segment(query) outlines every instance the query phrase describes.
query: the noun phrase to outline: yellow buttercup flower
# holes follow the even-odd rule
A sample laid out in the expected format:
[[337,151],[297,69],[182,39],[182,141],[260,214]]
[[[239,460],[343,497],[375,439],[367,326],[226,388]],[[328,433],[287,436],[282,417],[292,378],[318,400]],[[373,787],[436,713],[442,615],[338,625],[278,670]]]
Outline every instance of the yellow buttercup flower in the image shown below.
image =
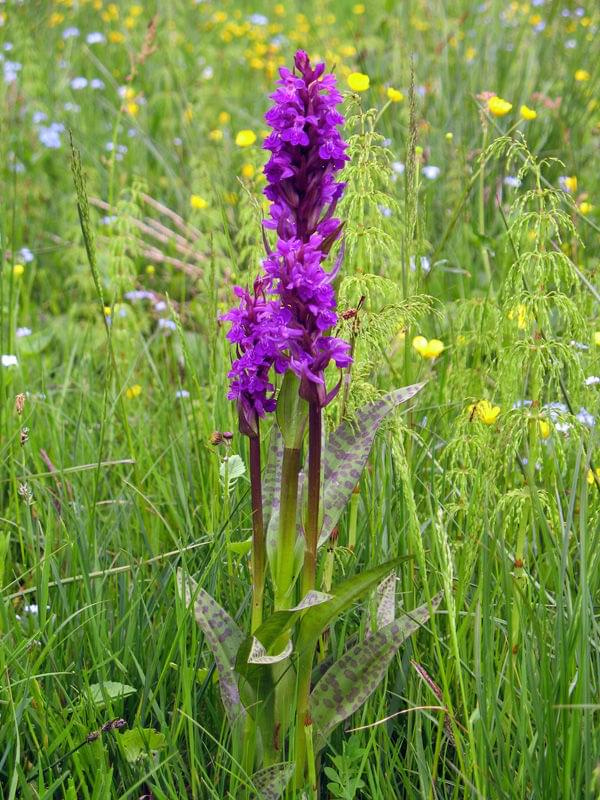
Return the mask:
[[103,310],[105,318],[106,317],[110,317],[111,315],[111,307],[109,306],[104,306]]
[[194,209],[200,210],[204,209],[208,207],[208,202],[202,197],[193,193],[190,198],[190,206]]
[[362,15],[365,13],[366,9],[364,4],[360,3],[354,5],[352,10],[355,15]]
[[16,263],[13,267],[13,273],[14,277],[18,278],[22,276],[25,272],[25,268],[23,264],[21,263]]
[[240,147],[246,147],[250,146],[254,144],[256,140],[256,134],[251,130],[245,129],[238,132],[235,139],[235,144]]
[[348,75],[347,81],[351,90],[355,92],[363,92],[369,89],[370,83],[369,76],[363,73],[357,72],[353,72]]
[[221,125],[225,125],[226,124],[230,121],[231,117],[231,115],[226,111],[221,111],[218,116],[218,120]]
[[242,171],[242,176],[249,179],[253,177],[255,173],[255,167],[250,163],[246,163],[242,166],[241,173]]
[[499,406],[493,406],[487,399],[483,399],[470,405],[467,410],[470,420],[474,419],[476,417],[482,422],[487,425],[491,425],[495,423],[499,415],[501,410]]
[[415,336],[412,342],[412,346],[420,356],[426,359],[435,359],[442,353],[445,348],[443,342],[438,339],[427,340],[424,336]]
[[142,388],[140,384],[136,384],[127,388],[125,392],[127,399],[133,399],[138,397],[142,393]]
[[111,43],[119,44],[125,42],[125,35],[120,31],[109,31],[108,38]]
[[487,104],[488,109],[492,115],[500,117],[509,113],[513,107],[511,103],[497,96],[494,96],[488,99]]
[[600,467],[597,467],[595,472],[591,469],[588,470],[587,475],[587,482],[589,485],[593,485],[597,477],[600,481]]
[[590,74],[587,70],[583,69],[577,69],[574,75],[576,81],[580,82],[584,82],[590,80]]
[[594,334],[594,343],[596,346],[600,346],[600,331],[596,331]]
[[538,422],[538,427],[540,435],[544,440],[550,437],[551,431],[551,427],[550,423],[546,420],[540,419]]
[[404,96],[402,92],[392,87],[388,87],[387,92],[387,96],[390,101],[394,103],[402,102],[404,100]]
[[516,307],[508,312],[508,319],[512,320],[517,319],[517,326],[519,330],[524,330],[527,328],[528,316],[527,309],[524,304],[518,304]]
[[578,181],[576,176],[568,176],[564,178],[564,187],[571,193],[576,193],[578,186]]
[[139,104],[133,101],[131,101],[126,104],[126,109],[128,114],[132,116],[136,116],[137,115],[139,111]]
[[593,205],[586,201],[584,201],[580,203],[578,207],[580,212],[584,215],[586,215],[590,213],[593,209]]
[[145,271],[147,275],[152,276],[155,274],[156,270],[155,266],[153,264],[149,264],[145,267]]
[[209,132],[208,136],[210,140],[216,142],[220,142],[223,138],[223,133],[220,129],[216,128],[218,129],[214,129]]
[[520,115],[523,119],[528,120],[533,120],[537,118],[537,112],[533,109],[523,104],[520,108]]

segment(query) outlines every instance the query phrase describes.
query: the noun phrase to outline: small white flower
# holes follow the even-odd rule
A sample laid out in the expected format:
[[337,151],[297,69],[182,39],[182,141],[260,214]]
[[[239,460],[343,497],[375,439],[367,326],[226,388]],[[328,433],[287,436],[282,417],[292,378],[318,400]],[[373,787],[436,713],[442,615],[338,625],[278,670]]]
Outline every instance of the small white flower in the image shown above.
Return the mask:
[[19,251],[20,260],[25,263],[31,263],[34,259],[34,255],[32,251],[27,247],[22,247]]
[[259,26],[266,26],[268,23],[268,18],[264,15],[257,13],[249,15],[248,20],[251,24]]
[[127,292],[124,296],[127,300],[134,301],[147,299],[152,301],[154,298],[154,293],[150,291],[146,290],[134,290]]
[[82,90],[88,86],[88,79],[82,76],[78,76],[71,80],[70,85],[73,90]]
[[422,168],[423,175],[430,180],[434,180],[438,178],[442,170],[437,166],[431,165],[427,165]]
[[584,382],[586,386],[591,386],[600,384],[600,377],[598,376],[592,375],[588,377],[587,377]]
[[102,80],[98,78],[95,78],[90,81],[90,87],[95,90],[101,90],[105,88],[105,84]]
[[74,26],[72,26],[64,29],[62,36],[63,39],[66,40],[70,38],[74,38],[79,36],[80,32],[78,28]]
[[29,336],[32,334],[32,330],[28,327],[18,327],[16,330],[16,337],[19,338],[24,338]]
[[106,38],[103,33],[99,32],[92,32],[87,35],[86,40],[87,44],[91,45],[95,44],[106,43]]
[[159,329],[166,330],[176,330],[177,327],[175,322],[172,320],[162,318],[158,320],[158,325]]
[[166,302],[161,300],[155,303],[154,308],[157,312],[161,312],[165,310],[166,310],[167,306]]
[[398,161],[394,161],[391,165],[393,172],[399,175],[403,174],[405,170],[405,166],[404,163]]
[[190,396],[190,392],[184,389],[181,389],[176,391],[175,396],[178,399],[182,399],[189,398]]
[[18,360],[16,355],[7,354],[2,354],[0,357],[1,366],[6,367],[18,366]]
[[213,78],[214,72],[213,68],[210,66],[206,66],[202,71],[202,76],[205,80],[209,80]]
[[515,176],[508,175],[504,178],[503,183],[507,186],[511,188],[519,188],[521,185],[521,180]]

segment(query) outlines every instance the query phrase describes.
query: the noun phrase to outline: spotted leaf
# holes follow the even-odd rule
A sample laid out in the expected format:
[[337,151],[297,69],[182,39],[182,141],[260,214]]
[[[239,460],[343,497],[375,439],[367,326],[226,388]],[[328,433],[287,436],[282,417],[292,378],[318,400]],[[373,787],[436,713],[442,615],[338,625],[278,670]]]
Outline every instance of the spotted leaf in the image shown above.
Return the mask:
[[395,390],[363,408],[352,422],[344,422],[330,436],[324,452],[324,495],[323,502],[324,514],[319,542],[320,546],[327,540],[338,521],[347,503],[352,492],[359,480],[369,455],[378,427],[386,416],[395,408],[415,396],[426,384],[420,383]]
[[[392,660],[403,642],[430,618],[430,605],[424,604],[409,614],[391,622],[341,656],[329,669],[314,688],[310,700],[310,713],[317,730],[317,749],[323,747],[329,735],[337,725],[361,707],[377,687],[385,675]],[[441,594],[435,597],[432,602],[433,611],[437,609],[441,599]]]

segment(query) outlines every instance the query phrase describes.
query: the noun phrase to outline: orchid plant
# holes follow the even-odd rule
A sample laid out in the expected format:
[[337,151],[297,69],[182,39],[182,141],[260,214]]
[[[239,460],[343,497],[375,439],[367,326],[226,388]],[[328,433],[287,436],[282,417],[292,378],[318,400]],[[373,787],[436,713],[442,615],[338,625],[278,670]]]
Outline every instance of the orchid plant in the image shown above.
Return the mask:
[[[341,380],[329,388],[325,374],[329,365],[348,370],[352,362],[350,344],[330,334],[337,322],[334,282],[343,261],[342,222],[335,214],[346,185],[335,178],[349,158],[339,129],[345,119],[337,109],[342,100],[334,75],[321,63],[313,67],[304,51],[296,52],[293,71],[283,67],[266,119],[272,131],[263,145],[271,154],[265,167],[270,213],[264,224],[265,259],[251,289],[234,288],[240,304],[221,317],[231,325],[226,337],[235,347],[228,397],[237,403],[240,432],[248,438],[252,509],[252,628],[247,636],[225,610],[189,577],[181,577],[180,586],[214,654],[224,703],[242,768],[251,781],[252,794],[274,799],[285,794],[317,796],[317,759],[333,729],[365,702],[384,676],[401,643],[424,623],[438,604],[438,598],[397,619],[394,600],[396,560],[359,572],[324,592],[317,589],[319,550],[329,539],[361,475],[378,427],[388,413],[422,389],[419,384],[399,389],[360,410],[356,418],[324,437],[322,414],[339,389]],[[336,660],[314,658],[323,634],[346,609],[373,590],[377,592],[377,626]],[[261,463],[261,427],[267,415],[275,414],[265,470]],[[324,265],[337,242],[337,258],[329,271]],[[276,233],[275,247],[269,244],[269,231]]]

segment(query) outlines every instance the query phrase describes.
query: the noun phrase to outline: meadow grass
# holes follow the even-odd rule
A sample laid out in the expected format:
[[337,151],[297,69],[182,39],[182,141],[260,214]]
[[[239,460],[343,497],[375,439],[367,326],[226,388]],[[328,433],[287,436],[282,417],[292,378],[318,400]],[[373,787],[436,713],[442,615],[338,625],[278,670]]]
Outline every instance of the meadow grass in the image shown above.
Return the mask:
[[[352,161],[347,171],[345,262],[338,292],[340,311],[361,307],[340,329],[355,345],[352,378],[326,416],[329,427],[388,389],[427,379],[426,389],[382,429],[331,555],[336,579],[397,556],[410,556],[399,572],[397,605],[410,610],[442,590],[442,609],[403,647],[380,690],[335,733],[321,761],[323,798],[600,798],[600,452],[597,420],[600,409],[598,138],[600,133],[598,11],[593,3],[423,2],[263,2],[170,0],[140,3],[64,2],[23,4],[0,4],[1,188],[0,381],[0,798],[230,798],[230,775],[239,775],[209,649],[176,590],[176,570],[184,569],[245,624],[251,616],[247,543],[251,530],[248,474],[228,474],[234,454],[247,463],[246,441],[236,432],[230,445],[215,443],[214,432],[236,431],[236,410],[226,397],[231,352],[217,318],[231,303],[231,285],[250,282],[262,256],[263,118],[279,64],[289,64],[298,45],[334,66],[344,91],[351,73],[368,74],[371,88],[347,98],[345,109]],[[369,602],[352,610],[330,631],[328,648],[337,653],[369,624]],[[490,112],[484,92],[491,92],[513,104],[504,117]],[[91,201],[83,225],[93,239],[86,252],[78,210],[85,189]],[[253,145],[236,144],[240,130],[257,134]],[[94,734],[117,718],[127,726]],[[536,111],[536,119],[523,119],[521,104]],[[84,172],[78,192],[77,152]]]

